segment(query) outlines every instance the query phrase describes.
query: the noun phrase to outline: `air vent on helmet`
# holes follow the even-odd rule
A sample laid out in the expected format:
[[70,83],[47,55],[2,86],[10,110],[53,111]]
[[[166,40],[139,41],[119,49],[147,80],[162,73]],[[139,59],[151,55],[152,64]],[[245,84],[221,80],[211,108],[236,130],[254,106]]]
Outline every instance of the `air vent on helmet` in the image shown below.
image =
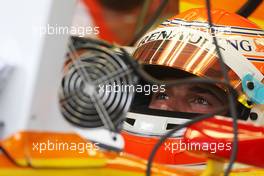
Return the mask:
[[179,125],[176,124],[168,123],[166,129],[166,130],[170,130],[175,128]]
[[126,118],[126,120],[125,121],[132,126],[134,126],[136,120],[131,118]]

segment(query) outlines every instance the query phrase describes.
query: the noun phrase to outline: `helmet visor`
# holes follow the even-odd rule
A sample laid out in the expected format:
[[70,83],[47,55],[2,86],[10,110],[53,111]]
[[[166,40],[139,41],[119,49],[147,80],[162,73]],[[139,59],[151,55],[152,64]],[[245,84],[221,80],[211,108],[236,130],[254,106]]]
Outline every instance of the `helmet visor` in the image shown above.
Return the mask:
[[[206,48],[197,46],[186,39],[187,40],[157,40],[146,43],[137,48],[135,52],[134,51],[134,56],[137,60],[143,64],[150,65],[155,65],[166,66],[172,68],[179,69],[193,74],[202,77],[215,79],[219,80],[223,80],[223,77],[219,60],[215,52],[213,47],[212,50]],[[236,89],[240,88],[241,81],[234,71],[225,65],[232,86]]]

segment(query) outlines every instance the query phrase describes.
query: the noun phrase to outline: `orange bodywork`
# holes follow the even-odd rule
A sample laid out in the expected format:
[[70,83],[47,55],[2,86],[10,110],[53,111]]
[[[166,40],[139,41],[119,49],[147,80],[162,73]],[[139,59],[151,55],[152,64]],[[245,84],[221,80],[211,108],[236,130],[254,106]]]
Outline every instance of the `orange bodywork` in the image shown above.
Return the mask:
[[[206,162],[206,158],[202,157],[195,157],[185,151],[182,151],[178,149],[176,149],[176,145],[173,144],[178,144],[183,139],[179,138],[168,138],[165,143],[161,146],[156,155],[154,161],[158,163],[169,164],[201,164]],[[124,131],[122,134],[125,140],[125,151],[145,159],[149,159],[148,158],[155,144],[158,142],[159,138],[157,137],[146,137],[133,134]]]
[[[72,143],[79,144],[83,143],[90,144],[92,143],[80,137],[79,135],[71,133],[66,134],[64,133],[38,132],[20,132],[1,142],[1,146],[3,151],[0,155],[0,175],[9,175],[7,176],[20,175],[34,176],[41,175],[78,175],[132,175],[145,175],[146,161],[136,157],[120,152],[120,153],[103,150],[98,150],[94,149],[83,153],[77,151],[72,148],[67,150],[56,150],[54,147],[53,150],[46,150],[41,152],[34,147],[37,144],[43,144],[52,139],[53,143]],[[153,168],[153,174],[162,176],[173,175],[171,174],[182,176],[194,176],[202,171],[196,170],[191,170],[177,169],[155,164]]]
[[[57,142],[86,143],[90,142],[73,133],[63,134],[64,133],[40,132],[31,132],[20,132],[2,141],[1,146],[3,152],[0,155],[0,175],[7,176],[47,176],[45,175],[54,176],[80,176],[84,175],[89,176],[93,176],[97,175],[102,176],[132,176],[145,175],[147,161],[122,152],[112,152],[100,149],[101,150],[94,150],[93,152],[81,153],[71,150],[57,151],[59,150],[48,150],[41,153],[37,150],[33,148],[33,143],[45,143],[48,139],[57,140]],[[180,167],[173,167],[165,165],[154,164],[152,168],[152,175],[159,176],[196,176],[202,173],[202,169],[195,169]],[[261,176],[264,172],[262,170],[255,168],[248,168],[244,169],[237,169],[232,172],[231,176],[242,175],[240,174],[247,175],[253,174],[257,176]]]

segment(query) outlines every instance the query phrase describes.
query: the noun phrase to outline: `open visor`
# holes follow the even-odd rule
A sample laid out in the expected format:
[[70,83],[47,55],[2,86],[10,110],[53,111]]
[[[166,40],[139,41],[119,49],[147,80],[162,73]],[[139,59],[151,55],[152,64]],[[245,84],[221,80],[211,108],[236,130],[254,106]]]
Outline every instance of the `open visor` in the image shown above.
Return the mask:
[[[223,76],[220,65],[219,59],[214,51],[213,47],[210,51],[210,48],[200,47],[194,44],[198,42],[197,39],[193,39],[189,37],[188,40],[158,40],[149,42],[142,45],[135,51],[134,56],[137,60],[143,64],[151,65],[155,65],[166,66],[172,68],[179,69],[193,74],[202,77],[215,79],[219,80],[223,80]],[[231,85],[236,89],[240,88],[241,80],[237,75],[230,67],[226,66]]]

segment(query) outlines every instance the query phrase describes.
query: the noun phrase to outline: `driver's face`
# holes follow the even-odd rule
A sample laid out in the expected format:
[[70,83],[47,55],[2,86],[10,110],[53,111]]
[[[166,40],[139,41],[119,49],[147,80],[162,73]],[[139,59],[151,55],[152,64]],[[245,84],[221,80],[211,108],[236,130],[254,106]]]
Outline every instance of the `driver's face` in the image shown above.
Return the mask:
[[149,108],[156,109],[171,111],[185,112],[198,113],[210,113],[214,112],[219,108],[227,104],[226,96],[224,92],[218,88],[214,86],[208,85],[203,85],[195,84],[197,85],[187,84],[189,85],[184,85],[173,87],[166,88],[166,91],[162,93],[163,92],[154,93],[151,99],[150,103]]

